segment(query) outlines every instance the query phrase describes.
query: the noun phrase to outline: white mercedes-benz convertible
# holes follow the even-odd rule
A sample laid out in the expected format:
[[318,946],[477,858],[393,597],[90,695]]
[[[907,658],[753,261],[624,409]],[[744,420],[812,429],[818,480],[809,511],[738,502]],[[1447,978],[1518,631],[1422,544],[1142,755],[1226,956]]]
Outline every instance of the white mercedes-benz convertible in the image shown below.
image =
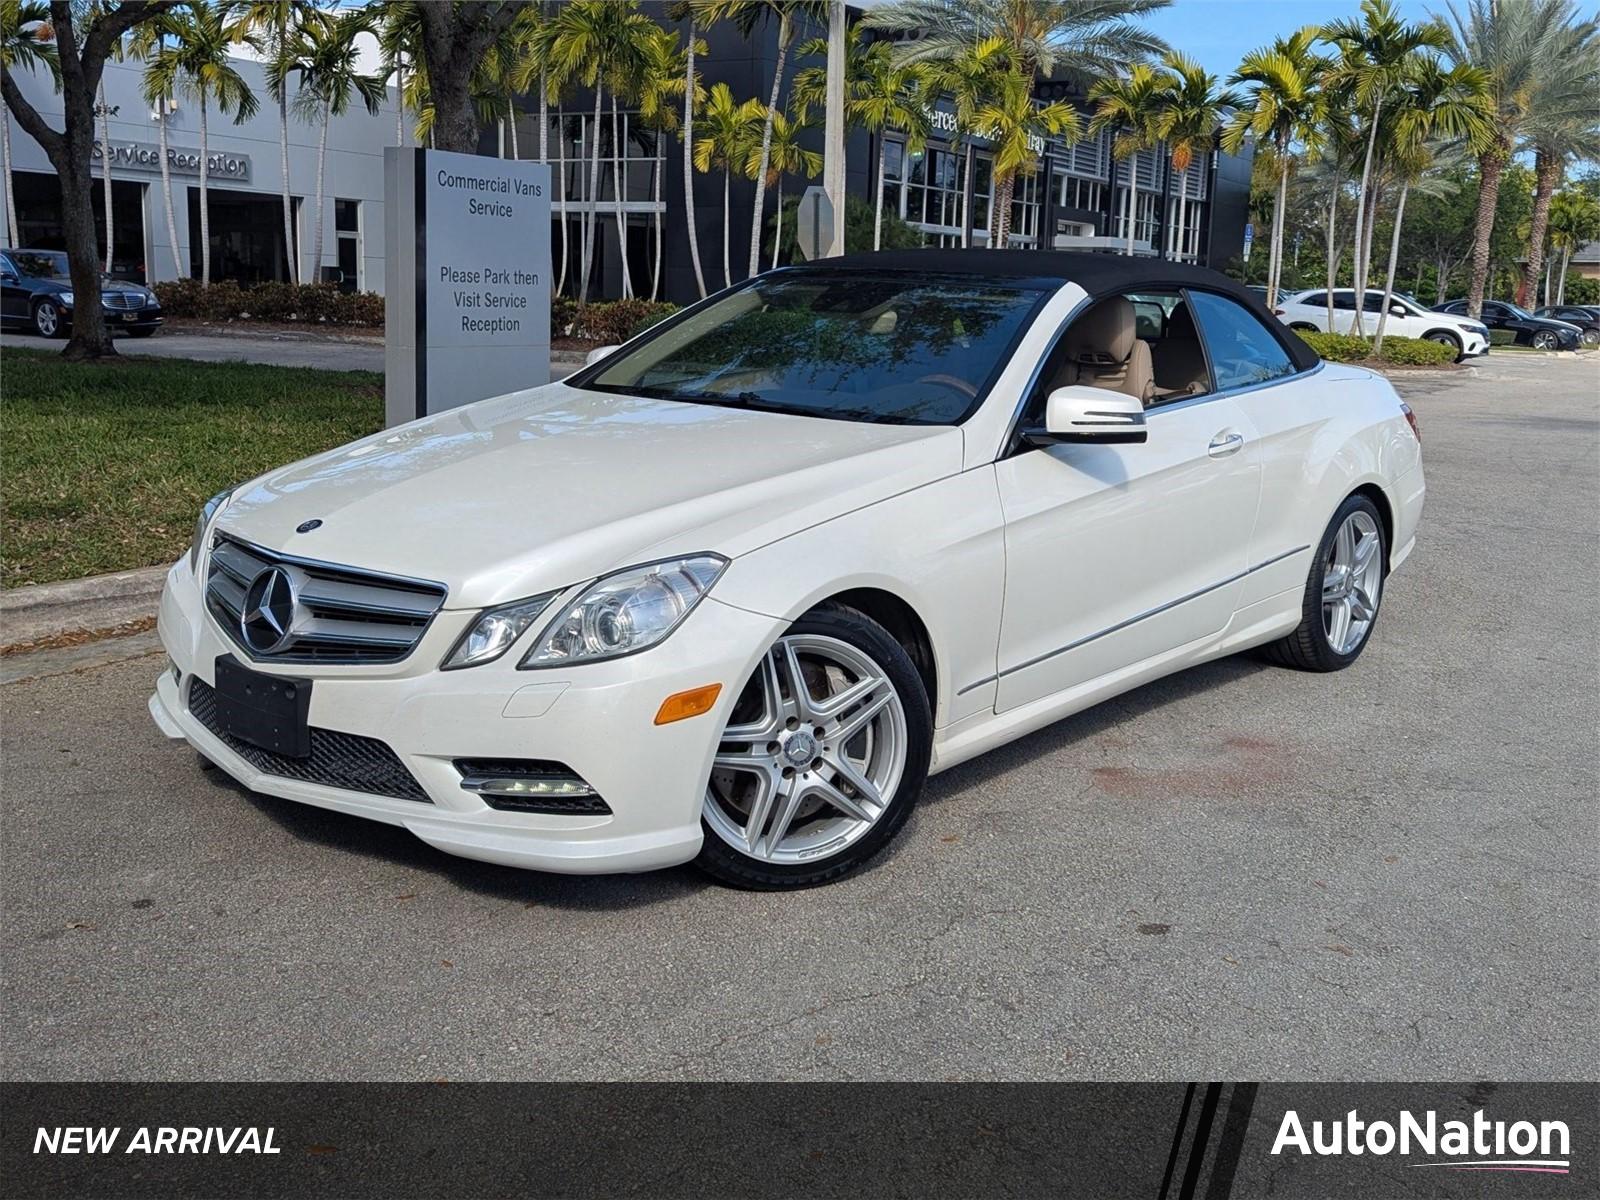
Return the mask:
[[1126,258],[1009,251],[924,251],[854,256],[765,274],[675,315],[561,382],[484,401],[378,434],[242,484],[205,505],[190,553],[169,572],[158,630],[170,658],[149,705],[159,727],[253,790],[403,826],[439,850],[492,862],[565,872],[637,871],[694,861],[723,881],[761,889],[812,885],[842,876],[880,851],[907,819],[929,775],[1171,671],[1259,646],[1285,665],[1324,672],[1353,664],[1374,631],[1386,577],[1412,550],[1425,495],[1416,422],[1386,380],[1364,369],[1325,364],[1242,288],[1208,270]]

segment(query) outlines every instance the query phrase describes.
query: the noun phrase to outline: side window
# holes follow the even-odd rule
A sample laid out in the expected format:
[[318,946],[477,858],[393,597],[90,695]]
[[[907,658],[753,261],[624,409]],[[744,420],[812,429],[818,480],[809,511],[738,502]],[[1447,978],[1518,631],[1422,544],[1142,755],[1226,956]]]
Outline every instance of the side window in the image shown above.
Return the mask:
[[1194,308],[1209,353],[1217,389],[1224,390],[1260,383],[1294,373],[1293,363],[1279,341],[1254,315],[1232,300],[1210,293],[1192,291],[1187,295]]
[[1307,295],[1297,303],[1314,307],[1326,307],[1327,301],[1327,292],[1317,292]]
[[1349,292],[1335,293],[1333,307],[1338,311],[1354,311],[1354,300],[1353,293]]

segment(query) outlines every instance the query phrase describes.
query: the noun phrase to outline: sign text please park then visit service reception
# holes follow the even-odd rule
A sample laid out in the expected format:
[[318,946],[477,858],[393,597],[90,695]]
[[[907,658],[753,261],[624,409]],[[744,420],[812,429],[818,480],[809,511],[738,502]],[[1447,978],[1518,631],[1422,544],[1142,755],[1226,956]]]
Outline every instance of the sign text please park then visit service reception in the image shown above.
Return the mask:
[[547,383],[550,376],[550,173],[544,164],[422,149],[390,147],[385,150],[386,200],[386,416],[390,426],[481,399]]

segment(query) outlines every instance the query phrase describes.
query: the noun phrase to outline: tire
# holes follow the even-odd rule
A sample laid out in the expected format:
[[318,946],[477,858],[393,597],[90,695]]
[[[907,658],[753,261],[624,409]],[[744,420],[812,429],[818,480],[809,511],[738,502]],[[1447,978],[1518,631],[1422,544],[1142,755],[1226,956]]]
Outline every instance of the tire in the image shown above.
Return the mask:
[[1432,331],[1424,335],[1424,340],[1452,347],[1455,353],[1455,362],[1460,363],[1464,356],[1464,346],[1460,338],[1448,332],[1442,331]]
[[1318,328],[1310,323],[1300,322],[1291,323],[1289,327],[1292,331],[1300,332],[1319,332]]
[[33,328],[39,336],[47,338],[57,338],[65,335],[66,323],[58,306],[52,300],[44,299],[35,304],[33,311]]
[[[703,801],[703,845],[695,864],[723,884],[754,890],[791,890],[832,882],[856,870],[881,850],[904,824],[923,789],[931,756],[931,710],[922,679],[905,649],[883,627],[859,611],[829,603],[803,616],[766,652],[729,713]],[[797,666],[805,695],[802,707],[791,684]],[[824,705],[848,693],[855,695],[831,713]]]
[[1592,329],[1585,329],[1582,334],[1581,339],[1581,345],[1587,348],[1593,348],[1600,345],[1600,330]]
[[1544,351],[1553,351],[1559,348],[1559,337],[1553,332],[1547,330],[1534,333],[1531,345],[1536,349]]
[[[1278,664],[1302,670],[1324,672],[1341,670],[1356,662],[1369,640],[1381,607],[1383,585],[1386,580],[1388,546],[1381,515],[1373,502],[1363,494],[1349,496],[1335,513],[1317,547],[1309,571],[1302,604],[1302,622],[1285,638],[1264,648],[1265,657]],[[1375,557],[1357,556],[1361,566],[1353,591],[1345,590],[1343,581],[1331,574],[1335,557],[1349,557],[1339,539],[1347,524],[1364,536],[1349,547],[1352,552],[1365,543],[1365,535],[1376,537],[1368,553]],[[1332,607],[1337,610],[1341,602],[1349,604],[1345,639],[1333,640],[1341,627],[1328,611],[1328,595],[1339,593]],[[1354,628],[1362,611],[1370,612],[1360,629]]]

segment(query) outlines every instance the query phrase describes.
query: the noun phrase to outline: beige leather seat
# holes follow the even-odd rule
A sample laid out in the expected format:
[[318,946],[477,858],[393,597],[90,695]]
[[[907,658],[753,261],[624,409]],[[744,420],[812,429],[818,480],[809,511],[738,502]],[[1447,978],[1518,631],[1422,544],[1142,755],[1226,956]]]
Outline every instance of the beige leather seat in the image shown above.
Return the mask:
[[1180,301],[1173,309],[1167,320],[1164,336],[1154,344],[1152,355],[1157,390],[1165,396],[1200,395],[1209,390],[1209,372],[1192,312],[1186,302]]
[[1112,297],[1098,303],[1074,322],[1063,337],[1065,359],[1052,386],[1085,385],[1121,392],[1148,405],[1156,393],[1150,346],[1137,337],[1135,311],[1130,301],[1123,297]]

